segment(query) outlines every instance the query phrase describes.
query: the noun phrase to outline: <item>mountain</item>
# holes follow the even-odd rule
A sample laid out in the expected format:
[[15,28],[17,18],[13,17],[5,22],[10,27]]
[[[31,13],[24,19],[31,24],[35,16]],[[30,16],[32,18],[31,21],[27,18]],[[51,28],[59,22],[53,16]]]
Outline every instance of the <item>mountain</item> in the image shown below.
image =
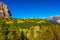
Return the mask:
[[0,17],[9,18],[11,18],[11,14],[9,10],[7,5],[5,3],[1,2],[0,3]]
[[48,21],[60,23],[60,16],[55,16],[47,18]]

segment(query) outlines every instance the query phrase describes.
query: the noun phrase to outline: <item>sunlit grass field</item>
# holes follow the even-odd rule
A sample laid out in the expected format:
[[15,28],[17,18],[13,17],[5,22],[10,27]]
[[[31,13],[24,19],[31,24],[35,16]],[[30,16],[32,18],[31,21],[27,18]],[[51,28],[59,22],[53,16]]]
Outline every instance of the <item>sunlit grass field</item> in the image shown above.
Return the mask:
[[47,19],[40,19],[36,18],[28,19],[30,18],[23,19],[9,18],[1,18],[0,21],[0,40],[60,40],[60,24],[51,22],[46,20]]

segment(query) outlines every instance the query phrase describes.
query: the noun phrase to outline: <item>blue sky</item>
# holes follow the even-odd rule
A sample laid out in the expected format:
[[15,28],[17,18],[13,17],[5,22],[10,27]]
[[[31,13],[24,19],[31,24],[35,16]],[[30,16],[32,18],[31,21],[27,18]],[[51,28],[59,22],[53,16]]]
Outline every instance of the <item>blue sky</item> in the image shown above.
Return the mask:
[[1,0],[3,3],[4,1],[5,5],[6,3],[11,13],[13,18],[44,18],[52,16],[60,15],[60,1],[58,0]]

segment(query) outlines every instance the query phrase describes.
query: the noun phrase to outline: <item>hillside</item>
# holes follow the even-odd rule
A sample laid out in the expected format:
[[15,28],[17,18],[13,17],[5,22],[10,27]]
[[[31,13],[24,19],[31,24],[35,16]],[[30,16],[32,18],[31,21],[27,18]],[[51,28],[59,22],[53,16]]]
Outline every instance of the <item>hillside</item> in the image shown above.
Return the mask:
[[48,21],[44,19],[36,19],[38,18],[34,19],[35,18],[31,19],[27,18],[29,19],[22,19],[8,18],[0,18],[0,40],[60,40],[60,24],[56,23],[53,23]]

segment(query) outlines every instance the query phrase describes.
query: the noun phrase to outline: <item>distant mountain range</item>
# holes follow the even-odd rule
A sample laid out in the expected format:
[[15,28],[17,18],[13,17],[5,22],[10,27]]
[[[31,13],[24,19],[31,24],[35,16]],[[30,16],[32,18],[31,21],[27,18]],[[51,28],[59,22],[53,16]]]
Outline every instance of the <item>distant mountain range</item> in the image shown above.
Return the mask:
[[60,16],[55,16],[51,17],[48,17],[47,19],[48,21],[60,23]]

